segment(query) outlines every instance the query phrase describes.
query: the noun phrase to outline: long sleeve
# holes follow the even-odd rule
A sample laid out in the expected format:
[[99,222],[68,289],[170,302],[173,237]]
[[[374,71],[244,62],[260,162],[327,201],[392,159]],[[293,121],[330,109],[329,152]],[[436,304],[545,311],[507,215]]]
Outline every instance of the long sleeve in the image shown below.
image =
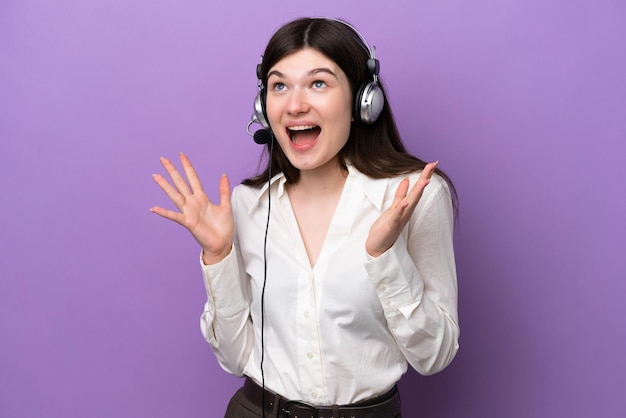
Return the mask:
[[233,245],[231,252],[226,258],[219,263],[208,266],[201,263],[204,282],[207,293],[207,300],[201,318],[201,330],[205,338],[211,346],[222,368],[228,372],[238,376],[242,375],[250,353],[254,344],[253,329],[250,317],[250,311],[249,294],[237,246]]
[[456,272],[453,248],[453,216],[449,191],[443,180],[439,179],[428,186],[409,223],[394,245],[387,252],[376,258],[368,258],[366,269],[374,285],[390,330],[403,354],[411,366],[423,375],[433,374],[445,368],[453,359],[458,349],[459,329],[457,311],[457,291]]
[[[349,404],[372,398],[389,390],[406,371],[409,364],[423,374],[431,374],[443,369],[453,358],[458,348],[457,295],[452,236],[453,222],[449,191],[441,178],[434,177],[426,189],[409,222],[394,246],[378,258],[367,259],[365,243],[371,225],[391,203],[401,178],[371,179],[349,165],[349,174],[317,262],[311,267],[285,187],[286,179],[282,174],[274,178],[271,186],[256,188],[242,185],[235,187],[231,199],[236,228],[233,250],[221,263],[202,267],[208,299],[202,317],[202,331],[225,370],[236,375],[244,374],[259,382],[264,379],[268,388],[290,399],[297,399],[316,405]],[[416,181],[419,172],[410,176]]]

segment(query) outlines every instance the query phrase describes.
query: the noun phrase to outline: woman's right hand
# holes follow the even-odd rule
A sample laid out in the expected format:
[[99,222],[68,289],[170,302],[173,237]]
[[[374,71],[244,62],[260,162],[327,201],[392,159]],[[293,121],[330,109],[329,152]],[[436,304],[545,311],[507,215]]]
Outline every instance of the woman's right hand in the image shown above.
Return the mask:
[[187,156],[180,152],[180,160],[189,185],[171,162],[165,158],[161,158],[161,163],[171,178],[173,186],[162,176],[158,174],[153,175],[154,180],[176,206],[180,212],[168,210],[158,206],[152,207],[150,211],[179,224],[188,229],[203,249],[203,262],[208,265],[217,263],[226,257],[231,251],[234,231],[234,224],[230,196],[230,185],[226,174],[222,175],[219,185],[220,200],[219,205],[212,204],[203,189],[196,172]]

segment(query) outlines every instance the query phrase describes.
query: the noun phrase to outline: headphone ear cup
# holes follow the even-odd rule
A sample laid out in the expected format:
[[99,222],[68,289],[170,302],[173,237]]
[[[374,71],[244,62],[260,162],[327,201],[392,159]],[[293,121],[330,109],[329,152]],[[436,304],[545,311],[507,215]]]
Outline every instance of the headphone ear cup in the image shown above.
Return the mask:
[[385,102],[384,95],[377,83],[374,82],[362,83],[355,96],[354,111],[355,119],[365,124],[372,124],[377,120],[381,113]]
[[254,101],[254,116],[259,123],[261,124],[264,129],[271,129],[268,120],[266,112],[265,99],[265,90],[266,89],[262,88],[257,95]]

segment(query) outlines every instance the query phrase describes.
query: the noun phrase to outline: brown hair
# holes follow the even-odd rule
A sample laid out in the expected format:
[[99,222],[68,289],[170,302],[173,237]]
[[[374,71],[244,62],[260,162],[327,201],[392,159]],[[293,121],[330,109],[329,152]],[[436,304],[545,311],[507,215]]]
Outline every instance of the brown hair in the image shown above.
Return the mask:
[[[354,95],[357,89],[362,83],[372,81],[372,76],[367,69],[367,61],[370,56],[359,34],[349,25],[333,19],[317,18],[301,18],[283,25],[272,37],[265,50],[259,74],[260,80],[266,86],[268,72],[277,62],[286,56],[305,48],[312,48],[320,52],[336,63],[346,75],[349,81]],[[348,162],[361,172],[372,178],[386,178],[409,173],[423,169],[427,163],[408,153],[401,140],[384,88],[379,80],[379,85],[385,97],[385,104],[379,117],[373,124],[367,125],[358,121],[353,121],[347,143],[339,153],[340,163],[345,167]],[[294,183],[298,181],[300,173],[289,161],[279,146],[274,148],[264,172],[241,182],[246,185],[261,186],[267,182],[271,167],[271,174],[284,173],[288,183]],[[444,178],[451,188],[455,209],[457,205],[456,192],[452,183],[446,174],[437,168],[436,173]],[[273,145],[269,143],[267,147],[268,152]]]

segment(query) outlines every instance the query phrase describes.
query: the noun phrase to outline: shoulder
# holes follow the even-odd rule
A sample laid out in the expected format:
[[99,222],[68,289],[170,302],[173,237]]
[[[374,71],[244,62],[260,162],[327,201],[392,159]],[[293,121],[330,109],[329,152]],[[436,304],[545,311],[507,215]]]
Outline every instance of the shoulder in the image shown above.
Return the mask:
[[[450,187],[443,177],[435,173],[431,178],[429,184],[425,187],[419,200],[411,216],[410,224],[415,225],[434,223],[436,219],[452,224],[454,217],[453,201],[451,193]],[[405,179],[409,178],[409,192],[415,186],[423,170],[419,170],[414,172],[373,181],[384,184],[384,195],[382,207],[383,210],[390,207],[393,203],[400,183]]]
[[233,189],[232,193],[233,199],[238,199],[236,200],[244,201],[257,198],[261,192],[263,186],[250,186],[242,184],[237,184]]
[[251,186],[240,184],[235,186],[232,192],[231,201],[232,206],[234,211],[241,210],[248,211],[253,207],[258,200],[262,192],[263,187],[259,186]]
[[[402,180],[408,178],[410,183],[410,187],[414,186],[423,170],[419,170],[409,173],[395,176],[376,179],[368,176],[362,173],[355,168],[351,168],[350,172],[355,175],[358,184],[369,194],[373,193],[387,203],[394,200],[397,189]],[[448,184],[442,176],[435,174],[431,178],[430,182],[423,192],[422,201],[427,202],[437,198],[444,198],[451,201],[451,192]]]
[[233,190],[231,200],[234,210],[237,207],[242,208],[251,213],[255,208],[259,206],[259,202],[266,199],[269,190],[271,190],[273,196],[280,194],[284,188],[285,177],[281,172],[271,179],[271,181],[260,186],[252,186],[241,184],[237,185]]
[[[429,183],[424,190],[422,197],[422,199],[427,201],[442,198],[447,200],[451,200],[451,193],[449,185],[443,177],[436,173],[431,177],[431,178]],[[412,174],[411,181],[412,186],[416,182],[420,175],[421,171]]]
[[[348,166],[349,172],[349,176],[353,178],[350,184],[353,190],[352,193],[362,193],[369,202],[381,213],[390,207],[394,202],[397,189],[402,181],[408,178],[410,183],[409,187],[413,187],[416,183],[421,173],[421,170],[405,174],[395,176],[379,178],[373,178],[361,172],[353,166]],[[430,184],[426,187],[418,204],[413,213],[413,218],[418,217],[433,206],[444,205],[451,203],[450,192],[444,178],[438,175],[434,175],[431,179]]]

